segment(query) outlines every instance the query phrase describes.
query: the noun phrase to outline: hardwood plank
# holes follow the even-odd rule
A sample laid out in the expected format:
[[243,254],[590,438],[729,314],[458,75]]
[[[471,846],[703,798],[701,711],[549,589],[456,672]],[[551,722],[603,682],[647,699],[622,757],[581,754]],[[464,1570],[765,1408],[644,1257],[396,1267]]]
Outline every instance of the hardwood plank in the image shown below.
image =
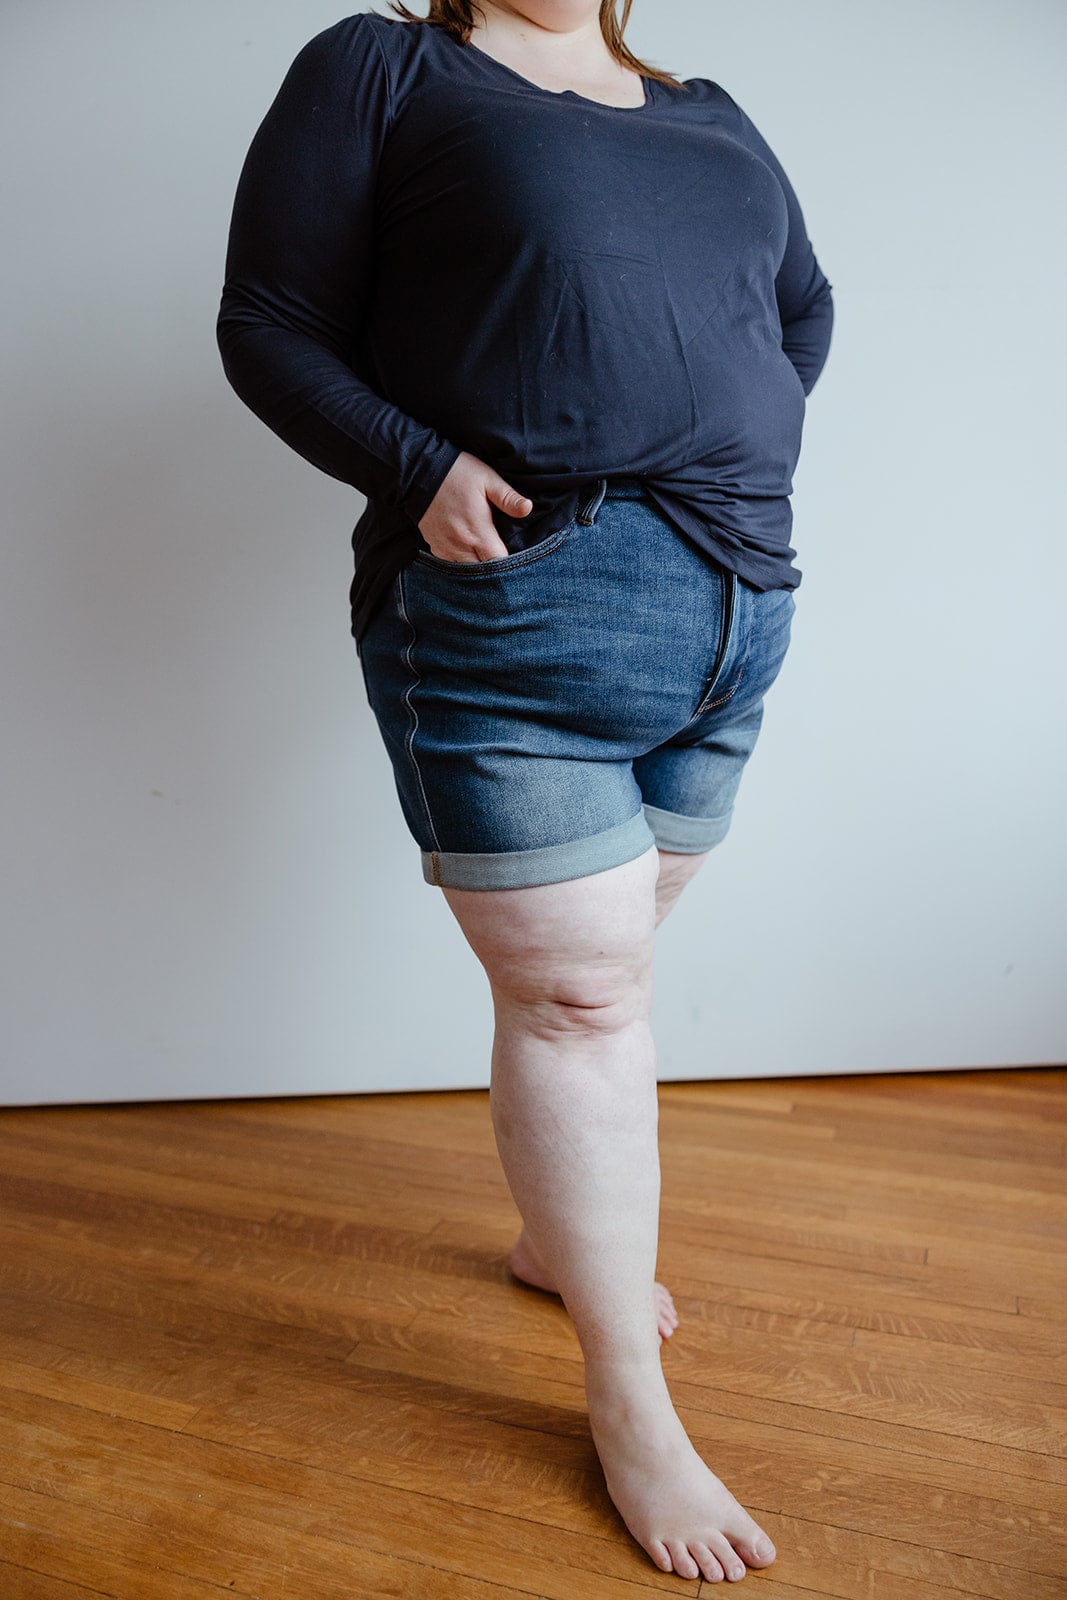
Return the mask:
[[[865,1452],[877,1449],[905,1455],[917,1482],[949,1482],[956,1486],[986,1485],[995,1473],[1009,1500],[1053,1513],[1064,1506],[1067,1463],[1061,1453],[1051,1454],[936,1429],[892,1416],[887,1421],[859,1410],[824,1407],[816,1414],[809,1404],[728,1387],[716,1367],[672,1346],[663,1365],[676,1405],[715,1439],[758,1440],[757,1451],[776,1440],[798,1461],[828,1459],[855,1467]],[[543,1431],[574,1432],[571,1409],[581,1402],[579,1361],[573,1363],[569,1382],[562,1378],[559,1360],[472,1341],[468,1334],[421,1317],[407,1329],[378,1329],[356,1346],[346,1364],[359,1369],[361,1385],[372,1372],[385,1376],[410,1401],[421,1384],[453,1386],[472,1415],[495,1418],[508,1415],[508,1405],[552,1403],[551,1424],[541,1423]],[[533,1426],[530,1415],[523,1412],[522,1427]]]
[[[98,1600],[104,1591],[64,1581],[52,1575],[15,1566],[0,1558],[0,1594],[7,1600]],[[105,1600],[112,1600],[111,1596],[105,1596]],[[4,1526],[0,1520],[0,1530]]]
[[120,1416],[176,1430],[188,1422],[198,1409],[195,1405],[162,1399],[132,1391],[124,1386],[96,1381],[57,1369],[24,1362],[0,1358],[0,1388],[12,1389],[41,1398],[55,1398],[67,1400],[82,1407],[99,1411],[111,1417]]
[[[778,1519],[774,1536],[777,1548],[790,1550],[788,1577],[779,1574],[781,1555],[769,1570],[748,1577],[756,1594],[774,1596],[777,1585],[782,1600],[811,1600],[812,1596],[859,1600],[911,1600],[912,1593],[927,1600],[956,1600],[956,1595],[980,1597],[984,1600],[1063,1600],[1062,1579],[1013,1567],[1006,1552],[990,1551],[988,1558],[925,1550],[902,1541],[827,1527],[820,1523],[784,1516]],[[709,1600],[711,1585],[702,1587],[699,1600]],[[724,1585],[715,1585],[715,1592],[724,1593]]]
[[[514,1282],[505,1257],[520,1223],[499,1167],[484,1092],[33,1108],[0,1113],[0,1564],[2,1600],[198,1599],[209,1594],[491,1600],[534,1594],[580,1600],[663,1592],[705,1594],[707,1586],[656,1571],[608,1501],[588,1431],[577,1339],[560,1301]],[[659,1276],[670,1284],[684,1322],[663,1353],[670,1388],[699,1449],[777,1540],[780,1560],[749,1580],[770,1597],[1052,1600],[1067,1594],[1067,1271],[1067,1072],[1035,1070],[660,1085],[663,1198]]]
[[[187,1435],[165,1434],[122,1420],[103,1438],[92,1417],[67,1408],[66,1430],[57,1404],[43,1446],[49,1459],[65,1459],[75,1437],[82,1442],[77,1462],[59,1481],[64,1529],[87,1561],[99,1543],[124,1562],[156,1567],[163,1582],[184,1573],[225,1587],[231,1577],[271,1596],[341,1595],[338,1581],[369,1586],[355,1593],[407,1593],[374,1587],[381,1561],[394,1562],[398,1552],[421,1573],[424,1566],[555,1600],[612,1600],[618,1596],[679,1588],[677,1576],[659,1572],[625,1531],[616,1536],[613,1511],[602,1490],[593,1492],[582,1533],[545,1526],[513,1504],[502,1514],[397,1487],[387,1491],[338,1460],[346,1435],[343,1414],[336,1437],[326,1439],[312,1466],[242,1442],[232,1450]],[[11,1465],[0,1463],[0,1515],[45,1517],[40,1497],[5,1480]],[[103,1503],[122,1505],[122,1516],[100,1511]],[[696,1594],[695,1580],[683,1593]]]

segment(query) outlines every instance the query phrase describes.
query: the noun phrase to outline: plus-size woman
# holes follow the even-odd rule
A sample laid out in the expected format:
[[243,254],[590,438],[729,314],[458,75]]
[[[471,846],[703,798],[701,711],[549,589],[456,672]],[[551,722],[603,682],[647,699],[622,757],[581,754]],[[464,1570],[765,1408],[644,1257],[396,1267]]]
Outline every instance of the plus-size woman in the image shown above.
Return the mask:
[[649,1023],[655,928],[728,827],[739,782],[787,648],[800,573],[792,564],[790,497],[806,402],[829,353],[833,302],[787,176],[750,119],[720,84],[648,68],[621,42],[631,3],[610,0],[431,0],[430,16],[353,14],[318,34],[296,56],[248,151],[235,202],[217,336],[227,377],[243,401],[296,452],[368,499],[353,535],[352,629],[370,704],[392,761],[398,797],[428,884],[440,887],[490,982],[495,1018],[490,1104],[501,1161],[525,1227],[510,1256],[515,1275],[562,1295],[582,1347],[590,1427],[614,1504],[653,1563],[687,1578],[734,1579],[775,1559],[771,1541],[692,1447],[668,1395],[659,1350],[677,1323],[669,1292],[654,1281],[659,1209],[656,1061]]

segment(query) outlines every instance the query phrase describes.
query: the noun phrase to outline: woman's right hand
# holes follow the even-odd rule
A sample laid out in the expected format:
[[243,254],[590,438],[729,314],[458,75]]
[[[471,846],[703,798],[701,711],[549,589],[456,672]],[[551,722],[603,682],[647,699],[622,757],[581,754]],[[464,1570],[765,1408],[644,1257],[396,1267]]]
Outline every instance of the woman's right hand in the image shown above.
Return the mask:
[[493,504],[510,516],[520,518],[529,515],[533,508],[533,502],[510,487],[496,471],[479,458],[467,452],[460,452],[417,526],[433,555],[447,561],[466,562],[486,561],[506,556],[510,553],[496,529],[490,508]]

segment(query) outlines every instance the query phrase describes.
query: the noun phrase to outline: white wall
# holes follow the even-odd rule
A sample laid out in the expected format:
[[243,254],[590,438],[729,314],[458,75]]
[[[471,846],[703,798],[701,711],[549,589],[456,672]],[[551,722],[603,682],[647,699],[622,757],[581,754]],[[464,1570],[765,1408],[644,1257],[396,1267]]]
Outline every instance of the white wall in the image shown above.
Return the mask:
[[[233,189],[250,138],[300,44],[344,13],[321,0],[7,3],[0,12],[0,130],[3,136],[3,566],[0,572],[4,870],[2,1101],[11,1104],[487,1085],[490,1021],[487,985],[440,893],[423,882],[348,636],[349,538],[362,498],[304,463],[243,408],[224,380],[213,336]],[[1052,1063],[1067,1057],[1064,691],[1064,318],[1062,312],[1065,11],[1058,0],[754,0],[741,7],[639,0],[630,36],[637,51],[682,73],[717,77],[753,116],[790,171],[837,303],[834,349],[809,407],[793,503],[801,583],[791,649],[741,789],[735,825],[660,932],[655,1018],[662,1078],[704,1078]]]

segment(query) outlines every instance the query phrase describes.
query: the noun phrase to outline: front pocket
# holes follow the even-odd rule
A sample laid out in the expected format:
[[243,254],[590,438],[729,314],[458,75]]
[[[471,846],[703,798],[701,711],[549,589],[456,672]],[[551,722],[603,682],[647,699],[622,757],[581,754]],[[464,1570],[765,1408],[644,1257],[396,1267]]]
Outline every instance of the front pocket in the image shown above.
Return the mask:
[[432,552],[420,549],[416,552],[415,562],[462,577],[472,578],[491,576],[525,567],[556,550],[579,525],[576,517],[571,522],[532,545],[504,556],[476,562],[454,561],[439,557]]

